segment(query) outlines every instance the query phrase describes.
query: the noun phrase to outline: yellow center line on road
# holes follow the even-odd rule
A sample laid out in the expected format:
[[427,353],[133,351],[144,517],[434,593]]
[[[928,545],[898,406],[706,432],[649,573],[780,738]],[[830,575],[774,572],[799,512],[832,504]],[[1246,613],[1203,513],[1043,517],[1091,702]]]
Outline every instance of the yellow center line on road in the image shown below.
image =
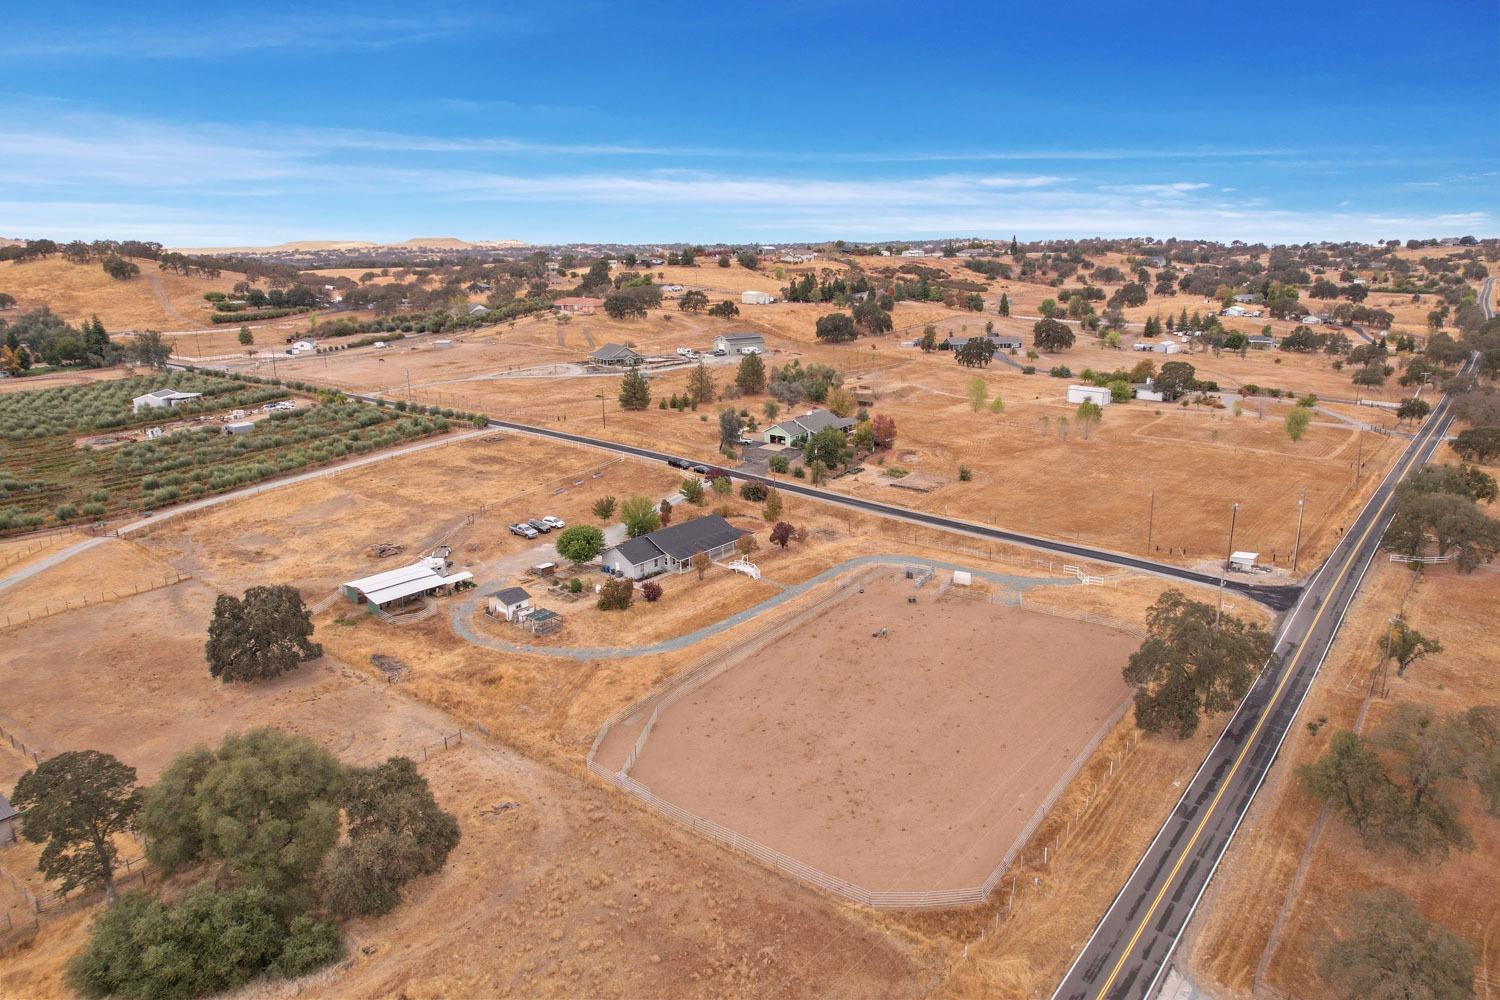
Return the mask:
[[[1267,702],[1254,728],[1208,806],[1201,814],[1194,831],[1150,905],[1137,922],[1137,926],[1097,995],[1106,997],[1168,891],[1172,887],[1183,864],[1192,853],[1194,847],[1238,770],[1252,749],[1275,704],[1289,682],[1308,647],[1304,639]],[[1385,498],[1353,547],[1337,575],[1341,578],[1345,576],[1396,494],[1394,484],[1392,490]],[[1394,483],[1398,485],[1422,453],[1427,441],[1420,440],[1406,461]],[[1310,637],[1333,601],[1324,600],[1307,629],[1304,636]],[[1430,437],[1437,424],[1434,420],[1421,438]],[[1328,595],[1332,595],[1342,583],[1341,579],[1329,587]]]

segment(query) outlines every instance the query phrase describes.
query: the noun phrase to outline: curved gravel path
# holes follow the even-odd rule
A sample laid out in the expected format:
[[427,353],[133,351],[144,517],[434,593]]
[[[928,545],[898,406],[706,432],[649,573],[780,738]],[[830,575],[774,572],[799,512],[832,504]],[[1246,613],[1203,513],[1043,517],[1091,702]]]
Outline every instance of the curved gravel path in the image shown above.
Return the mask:
[[[803,593],[852,569],[877,565],[900,567],[918,565],[947,570],[965,570],[961,565],[920,557],[902,557],[887,555],[875,555],[849,559],[830,568],[799,584],[793,585],[755,605],[713,624],[675,638],[639,646],[607,647],[565,647],[517,644],[477,634],[469,623],[491,586],[476,588],[476,595],[453,609],[451,615],[453,631],[461,638],[474,645],[502,652],[543,655],[585,661],[600,659],[631,658],[679,650],[743,623],[796,597]],[[1023,591],[1039,586],[1059,586],[1078,585],[1078,580],[1068,577],[1024,577],[968,569],[975,577]]]

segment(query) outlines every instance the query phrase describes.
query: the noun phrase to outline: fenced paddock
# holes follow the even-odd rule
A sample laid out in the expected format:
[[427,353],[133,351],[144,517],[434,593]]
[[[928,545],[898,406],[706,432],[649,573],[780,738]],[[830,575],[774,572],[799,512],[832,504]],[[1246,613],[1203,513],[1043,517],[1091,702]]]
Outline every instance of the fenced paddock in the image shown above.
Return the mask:
[[918,588],[898,571],[876,569],[855,577],[808,608],[724,654],[711,657],[605,723],[589,755],[590,769],[678,823],[824,890],[876,908],[933,908],[977,903],[988,897],[1053,803],[1128,704],[1120,668],[1138,640],[1133,629],[1056,610],[1037,615],[1004,595],[977,600],[965,589]]

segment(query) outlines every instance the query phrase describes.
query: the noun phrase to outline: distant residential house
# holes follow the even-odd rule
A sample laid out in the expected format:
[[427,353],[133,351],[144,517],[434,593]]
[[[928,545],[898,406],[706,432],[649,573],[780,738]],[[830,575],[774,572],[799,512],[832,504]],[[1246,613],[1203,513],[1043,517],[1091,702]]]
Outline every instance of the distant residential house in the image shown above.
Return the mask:
[[567,315],[593,315],[602,305],[602,299],[575,296],[561,298],[555,301],[554,305],[560,313]]
[[488,306],[476,303],[471,305],[468,310],[468,316],[476,316],[483,315],[489,312]]
[[1112,404],[1112,398],[1110,390],[1106,387],[1071,385],[1067,388],[1066,398],[1068,403],[1074,403],[1093,402],[1102,407]]
[[683,572],[691,568],[691,559],[700,552],[706,552],[711,560],[719,561],[732,553],[739,538],[749,533],[731,525],[721,515],[713,514],[678,523],[624,542],[607,550],[603,556],[604,567],[610,572],[636,580],[662,572]]
[[748,305],[765,305],[774,303],[776,300],[774,295],[763,291],[747,290],[741,294],[741,303]]
[[1314,314],[1301,316],[1300,322],[1306,325],[1320,325],[1326,322],[1326,317]]
[[766,350],[766,344],[763,335],[747,332],[720,335],[714,339],[714,353],[734,355],[745,354],[763,354]]
[[152,391],[133,399],[133,412],[138,414],[145,410],[154,409],[174,408],[184,402],[200,398],[203,394],[195,392],[184,392],[167,388]]
[[979,338],[967,337],[949,337],[946,342],[948,350],[957,351],[966,345],[971,339],[986,339],[994,345],[997,351],[1002,350],[1019,350],[1023,345],[1022,339],[1018,336],[1002,334],[989,334]]
[[643,355],[628,347],[613,343],[608,343],[598,348],[589,358],[595,364],[626,367],[637,365],[644,360]]
[[1141,340],[1134,344],[1134,351],[1170,354],[1180,353],[1182,347],[1179,343],[1168,341],[1156,342]]
[[1273,337],[1261,334],[1254,334],[1247,337],[1248,346],[1253,349],[1271,349],[1276,346],[1276,342]]
[[1264,302],[1264,296],[1259,293],[1241,293],[1233,296],[1233,301],[1237,303],[1246,304],[1260,304]]
[[804,253],[785,253],[776,258],[779,263],[808,263],[816,260],[818,255],[814,252],[806,252]]
[[768,427],[763,433],[762,437],[766,444],[797,445],[819,431],[829,427],[835,427],[847,433],[853,428],[855,421],[851,418],[842,418],[825,409],[815,409],[803,415],[784,419]]
[[901,252],[901,257],[920,257],[927,256],[927,251],[916,248],[911,248]]
[[1147,378],[1143,383],[1132,385],[1134,398],[1138,400],[1160,402],[1165,400],[1165,394],[1159,390],[1155,388],[1154,379]]
[[1157,268],[1161,268],[1165,266],[1166,262],[1165,258],[1157,256],[1143,258],[1143,263],[1147,266]]

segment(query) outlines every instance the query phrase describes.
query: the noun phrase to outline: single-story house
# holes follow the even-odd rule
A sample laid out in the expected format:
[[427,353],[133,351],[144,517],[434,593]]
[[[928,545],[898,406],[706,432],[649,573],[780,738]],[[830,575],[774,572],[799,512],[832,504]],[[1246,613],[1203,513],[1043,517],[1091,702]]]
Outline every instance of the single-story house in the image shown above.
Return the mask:
[[1093,402],[1102,407],[1112,404],[1111,391],[1106,387],[1071,385],[1067,388],[1066,399],[1068,403],[1074,403]]
[[516,586],[501,589],[488,595],[488,613],[493,617],[502,617],[507,621],[515,621],[518,614],[523,614],[532,608],[531,597],[524,588]]
[[473,316],[483,315],[489,312],[488,306],[476,303],[471,305],[468,310],[468,315]]
[[560,313],[568,315],[594,315],[597,310],[602,307],[603,299],[576,296],[561,298],[555,301],[554,305]]
[[1169,354],[1181,353],[1181,344],[1169,341],[1154,342],[1144,341],[1137,341],[1133,346],[1135,351]]
[[1165,400],[1165,394],[1155,388],[1154,379],[1148,378],[1142,383],[1133,385],[1133,395],[1135,399],[1145,401],[1160,402]]
[[356,604],[368,604],[383,609],[418,597],[447,592],[457,584],[471,580],[473,575],[466,571],[446,576],[446,560],[438,556],[430,556],[410,565],[344,583],[340,589],[346,598]]
[[643,355],[628,347],[613,343],[608,343],[597,349],[589,358],[594,364],[618,366],[631,366],[639,364],[644,360]]
[[146,409],[165,408],[173,408],[186,401],[201,398],[202,394],[195,392],[183,392],[168,388],[161,388],[133,398],[133,413],[139,413]]
[[1263,295],[1259,293],[1241,293],[1233,296],[1233,301],[1237,303],[1246,304],[1259,304],[1263,303],[1264,299]]
[[[983,339],[989,340],[995,347],[997,351],[1006,350],[1019,350],[1024,344],[1019,336],[999,334],[986,334]],[[950,350],[957,351],[974,338],[961,336],[947,338],[946,344]]]
[[737,541],[748,532],[730,525],[721,515],[713,514],[680,522],[639,537],[628,540],[607,550],[603,556],[603,564],[608,571],[636,580],[661,572],[683,572],[691,568],[691,561],[698,552],[706,552],[711,560],[720,560],[733,552]]
[[1320,325],[1326,322],[1326,318],[1320,315],[1309,314],[1301,317],[1300,322],[1306,325]]
[[0,846],[16,843],[18,839],[15,823],[20,814],[11,804],[4,794],[0,792]]
[[741,293],[741,304],[752,305],[765,305],[770,304],[776,301],[775,296],[766,292],[753,290],[749,290]]
[[1238,572],[1254,572],[1258,553],[1243,551],[1232,552],[1229,561],[1229,569]]
[[847,433],[853,428],[855,421],[851,418],[842,418],[825,409],[815,409],[803,415],[784,419],[768,427],[763,433],[762,437],[766,444],[795,445],[807,439],[814,434],[829,427],[835,427]]
[[766,350],[766,345],[764,337],[756,333],[742,332],[722,335],[715,338],[713,350],[717,354],[763,354]]
[[1275,347],[1276,342],[1273,337],[1261,334],[1253,334],[1246,338],[1249,347],[1253,349],[1270,349]]

